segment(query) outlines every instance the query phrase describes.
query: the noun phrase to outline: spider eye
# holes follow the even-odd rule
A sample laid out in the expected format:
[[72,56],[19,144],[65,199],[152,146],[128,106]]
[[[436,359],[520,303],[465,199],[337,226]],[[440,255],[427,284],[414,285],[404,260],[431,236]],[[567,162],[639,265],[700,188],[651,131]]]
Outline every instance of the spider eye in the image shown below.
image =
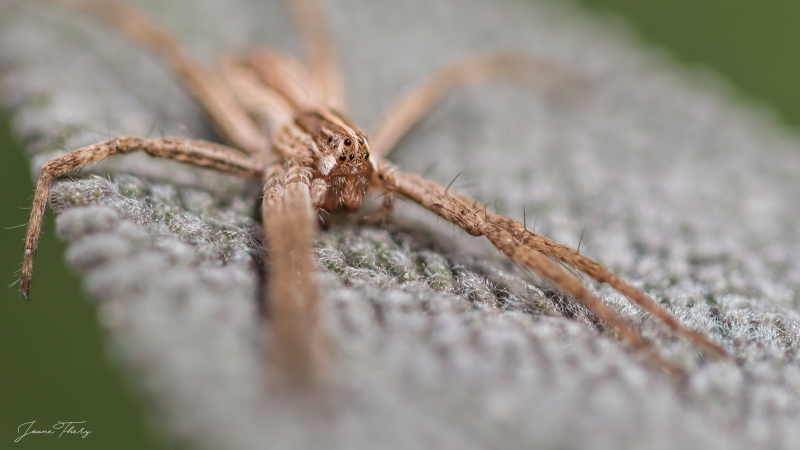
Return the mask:
[[369,159],[370,155],[369,151],[368,153],[367,151],[365,154],[365,159]]
[[339,161],[342,161],[343,162],[347,160],[347,156],[343,155],[339,157]]
[[348,147],[352,145],[352,140],[348,138],[347,137],[344,141],[344,145]]
[[364,145],[365,141],[363,137],[359,137],[359,140],[358,141],[360,145]]

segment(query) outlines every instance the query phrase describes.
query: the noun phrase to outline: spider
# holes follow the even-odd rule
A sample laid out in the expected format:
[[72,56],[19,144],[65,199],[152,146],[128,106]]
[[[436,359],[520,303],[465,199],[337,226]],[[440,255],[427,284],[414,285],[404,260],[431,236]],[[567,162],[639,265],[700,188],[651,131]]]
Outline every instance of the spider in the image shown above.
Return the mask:
[[682,377],[682,369],[663,358],[628,324],[559,263],[613,288],[696,345],[723,356],[726,350],[700,333],[687,328],[646,295],[587,256],[532,231],[516,220],[492,212],[478,201],[418,175],[403,172],[385,159],[398,142],[446,93],[460,86],[503,78],[528,83],[551,68],[530,56],[511,54],[477,55],[440,69],[388,108],[371,139],[348,118],[342,78],[329,43],[321,0],[291,0],[287,1],[307,52],[307,65],[295,57],[262,48],[228,58],[216,72],[193,60],[172,36],[143,14],[116,0],[51,0],[96,17],[108,25],[160,55],[168,63],[195,98],[227,145],[180,138],[119,137],[72,151],[45,164],[38,179],[27,232],[20,291],[28,299],[34,258],[52,180],[112,156],[141,152],[263,182],[262,218],[271,258],[269,298],[270,356],[290,383],[308,388],[324,381],[329,356],[327,339],[318,319],[320,296],[314,276],[312,254],[318,213],[358,212],[369,188],[385,192],[379,210],[361,218],[364,223],[378,224],[391,212],[398,195],[420,205],[474,236],[483,236],[500,251],[587,307],[600,319],[617,329],[621,338],[664,370]]

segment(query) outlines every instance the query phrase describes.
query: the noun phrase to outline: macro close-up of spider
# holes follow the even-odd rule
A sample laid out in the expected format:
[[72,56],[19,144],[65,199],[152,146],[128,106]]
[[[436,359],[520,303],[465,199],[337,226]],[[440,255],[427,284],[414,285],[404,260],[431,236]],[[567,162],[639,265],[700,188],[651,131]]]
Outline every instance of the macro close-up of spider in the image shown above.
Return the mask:
[[493,55],[471,58],[440,70],[388,109],[370,144],[362,131],[345,118],[345,93],[325,29],[325,14],[317,0],[290,0],[312,61],[310,71],[293,57],[261,49],[227,61],[220,79],[192,60],[168,34],[139,13],[113,0],[79,1],[66,2],[104,20],[162,55],[193,94],[231,148],[205,141],[171,138],[120,137],[79,149],[47,163],[39,176],[27,234],[21,284],[22,295],[28,298],[36,248],[52,180],[110,157],[138,151],[244,177],[259,179],[264,183],[262,215],[271,257],[269,310],[272,352],[289,381],[306,384],[323,377],[325,350],[317,319],[319,294],[312,272],[311,256],[316,216],[341,211],[358,212],[369,187],[384,190],[381,208],[363,221],[380,222],[391,212],[398,193],[444,218],[473,236],[484,236],[499,250],[583,304],[600,319],[615,327],[629,344],[652,357],[662,367],[678,375],[681,369],[658,357],[626,322],[557,263],[581,272],[601,283],[607,283],[678,333],[722,356],[725,350],[699,333],[685,328],[653,300],[588,257],[532,231],[516,220],[490,212],[486,206],[435,182],[398,170],[383,159],[403,136],[446,92],[463,84],[495,78],[565,78],[549,67],[522,55]]
[[[57,231],[71,243],[66,258],[84,277],[85,290],[98,304],[98,319],[172,438],[193,448],[259,448],[266,438],[277,448],[375,448],[507,448],[535,446],[590,448],[595,436],[611,448],[637,448],[644,441],[666,447],[763,443],[766,435],[711,432],[755,419],[753,404],[797,392],[797,267],[790,254],[800,241],[781,202],[791,194],[792,167],[800,167],[792,140],[744,122],[701,77],[687,81],[666,69],[662,59],[645,59],[567,8],[533,2],[504,3],[499,12],[474,0],[451,0],[410,28],[410,6],[365,5],[355,0],[242,1],[218,19],[211,1],[192,27],[176,20],[187,5],[113,0],[51,0],[5,7],[41,25],[34,40],[24,22],[4,24],[4,42],[26,42],[30,49],[5,46],[4,81],[17,132],[32,150],[38,178],[27,225],[19,288],[24,299],[38,298],[34,261],[48,205],[58,213]],[[775,336],[774,358],[790,380],[779,386],[756,380],[756,353],[766,348],[752,335]],[[752,135],[769,142],[781,163],[748,153]],[[580,434],[567,433],[578,408],[587,418]],[[462,23],[482,23],[470,39],[458,33]],[[47,42],[64,38],[68,50],[47,52]],[[786,406],[775,423],[789,423],[798,411]],[[52,83],[64,87],[63,96],[38,93]],[[747,402],[735,394],[763,382]],[[371,42],[358,24],[383,32]],[[743,249],[758,249],[765,259],[746,259]],[[74,61],[55,74],[47,63]],[[653,398],[659,408],[639,412]],[[750,311],[755,298],[770,300]]]

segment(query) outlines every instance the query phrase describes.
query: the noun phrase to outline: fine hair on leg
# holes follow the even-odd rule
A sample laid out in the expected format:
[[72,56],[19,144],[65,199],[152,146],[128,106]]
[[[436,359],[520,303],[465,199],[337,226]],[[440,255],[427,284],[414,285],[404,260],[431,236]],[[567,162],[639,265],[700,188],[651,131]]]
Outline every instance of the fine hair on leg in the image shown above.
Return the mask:
[[[600,318],[619,330],[622,337],[638,350],[647,347],[637,333],[617,314],[584,288],[578,280],[561,269],[548,258],[561,262],[572,268],[587,274],[598,281],[607,283],[671,328],[675,332],[685,337],[695,344],[706,348],[720,355],[726,355],[725,349],[700,333],[687,329],[651,299],[609,272],[598,263],[560,244],[528,231],[523,232],[537,237],[525,239],[519,230],[522,225],[512,219],[488,212],[484,206],[466,196],[449,192],[444,186],[413,174],[395,171],[394,178],[398,192],[465,230],[470,235],[487,237],[496,248],[508,256],[524,265],[582,303]],[[651,350],[645,350],[648,355],[672,373],[681,373],[678,368],[659,357]]]
[[121,137],[92,145],[76,150],[48,162],[43,166],[38,179],[34,195],[25,243],[25,249],[21,280],[21,291],[24,297],[28,299],[33,267],[33,261],[38,242],[51,185],[54,179],[113,156],[143,151],[153,156],[170,159],[199,167],[208,168],[248,178],[260,178],[263,174],[264,163],[258,159],[244,155],[230,148],[206,141],[171,138],[148,139],[135,137]]

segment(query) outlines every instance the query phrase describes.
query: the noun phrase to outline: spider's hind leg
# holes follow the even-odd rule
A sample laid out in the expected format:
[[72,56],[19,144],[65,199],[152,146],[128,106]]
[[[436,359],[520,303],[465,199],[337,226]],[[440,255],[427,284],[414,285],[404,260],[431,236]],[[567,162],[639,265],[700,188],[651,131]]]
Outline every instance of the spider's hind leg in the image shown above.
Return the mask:
[[450,92],[458,88],[492,81],[509,80],[548,94],[568,95],[580,91],[586,83],[576,75],[547,62],[524,54],[502,53],[491,53],[463,59],[440,69],[421,83],[412,87],[384,111],[371,140],[372,153],[379,157],[386,157],[404,136]]
[[681,378],[686,374],[682,369],[661,357],[620,315],[585,288],[579,280],[565,271],[539,250],[530,247],[514,237],[512,233],[495,223],[480,208],[476,209],[467,197],[451,193],[443,186],[419,176],[397,171],[394,175],[399,193],[463,229],[469,234],[475,236],[484,236],[500,251],[512,259],[522,264],[544,279],[550,282],[556,287],[580,302],[599,318],[619,331],[621,337],[637,350],[641,352],[660,367]]
[[309,58],[311,68],[322,84],[324,101],[326,106],[342,112],[347,112],[346,95],[343,77],[332,44],[332,38],[327,25],[329,16],[325,13],[322,0],[287,0],[295,24],[300,32],[306,52]]
[[629,283],[611,272],[599,263],[572,249],[528,230],[521,224],[507,217],[489,213],[488,221],[511,234],[518,241],[527,247],[583,273],[600,283],[607,284],[622,294],[629,300],[662,322],[675,332],[701,348],[709,350],[718,356],[726,356],[727,352],[724,347],[717,343],[712,341],[702,333],[687,328],[656,302]]
[[253,154],[258,153],[265,154],[268,149],[268,143],[236,98],[228,85],[215,74],[189,55],[174,37],[148,16],[118,0],[48,0],[54,3],[85,13],[92,15],[114,30],[157,54],[167,62],[209,117],[213,127],[230,145],[241,152]]

